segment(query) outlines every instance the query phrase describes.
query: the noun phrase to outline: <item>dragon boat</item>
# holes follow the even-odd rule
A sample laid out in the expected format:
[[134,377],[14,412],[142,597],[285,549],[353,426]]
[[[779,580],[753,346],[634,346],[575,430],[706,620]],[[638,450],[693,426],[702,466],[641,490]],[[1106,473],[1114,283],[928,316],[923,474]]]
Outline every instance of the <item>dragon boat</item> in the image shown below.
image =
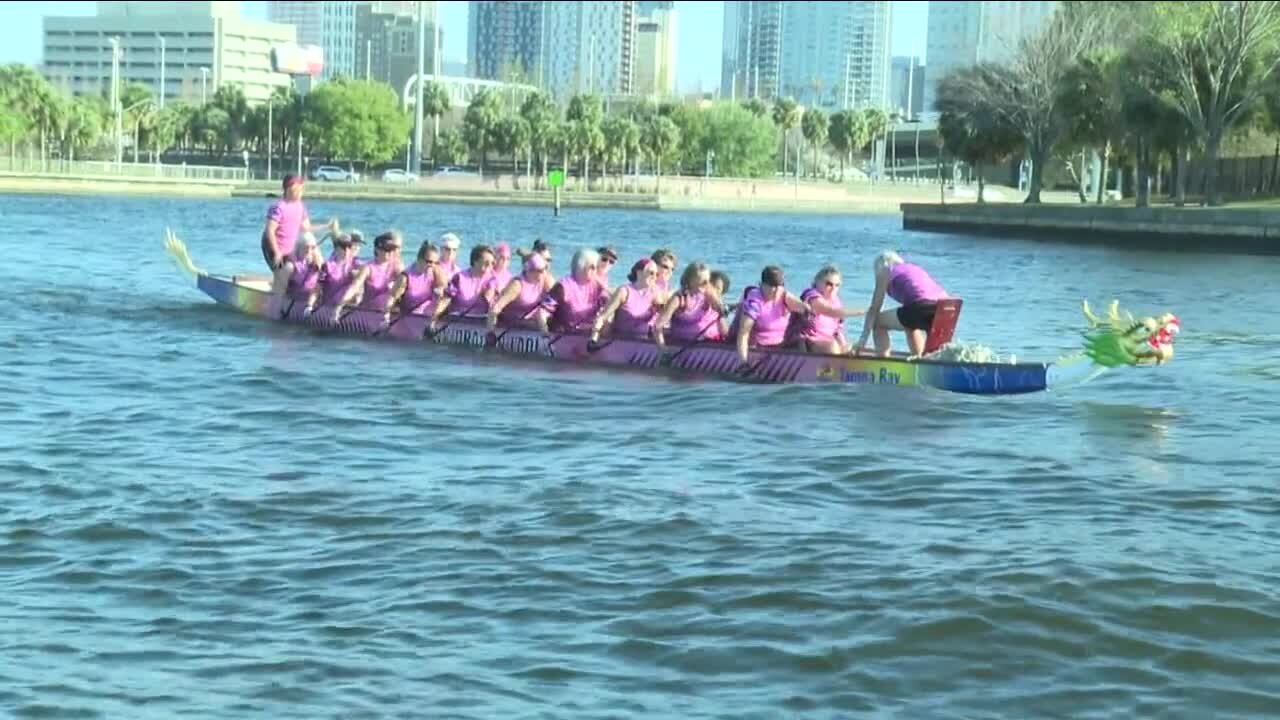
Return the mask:
[[195,278],[196,287],[217,303],[265,320],[374,339],[431,343],[505,355],[584,364],[673,373],[678,375],[771,384],[819,383],[926,387],[958,393],[985,395],[1023,394],[1044,391],[1055,385],[1062,367],[1088,361],[1095,368],[1164,363],[1172,358],[1172,339],[1178,330],[1178,319],[1171,315],[1137,321],[1121,317],[1114,302],[1106,319],[1095,317],[1085,303],[1084,312],[1090,324],[1083,351],[1056,363],[1030,362],[971,362],[937,358],[953,336],[961,305],[959,299],[940,304],[923,357],[815,354],[792,350],[751,350],[747,364],[742,362],[733,343],[700,342],[668,347],[665,356],[653,341],[607,338],[593,345],[585,333],[545,334],[533,328],[501,327],[489,332],[483,316],[446,316],[432,332],[429,316],[392,314],[350,307],[335,321],[331,307],[320,306],[307,314],[304,303],[271,295],[269,277],[261,275],[214,275],[194,266],[181,242],[170,233],[166,244],[175,261]]

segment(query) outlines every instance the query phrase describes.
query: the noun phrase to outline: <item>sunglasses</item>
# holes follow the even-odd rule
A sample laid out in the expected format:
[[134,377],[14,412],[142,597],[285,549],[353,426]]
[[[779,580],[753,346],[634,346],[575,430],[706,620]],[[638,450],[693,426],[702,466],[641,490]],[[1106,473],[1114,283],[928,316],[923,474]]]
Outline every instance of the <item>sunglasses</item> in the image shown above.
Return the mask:
[[674,265],[668,265],[664,264],[660,266],[660,267],[668,272],[673,272],[674,270]]
[[652,269],[651,269],[644,271],[644,275],[650,277],[654,277],[657,275],[657,271]]
[[831,288],[839,288],[841,285],[841,283],[828,281],[825,284],[826,287]]
[[616,264],[616,258],[605,257],[600,260],[601,264],[607,264],[611,265]]
[[423,260],[422,262],[424,265],[431,266],[437,265],[440,262],[437,260]]

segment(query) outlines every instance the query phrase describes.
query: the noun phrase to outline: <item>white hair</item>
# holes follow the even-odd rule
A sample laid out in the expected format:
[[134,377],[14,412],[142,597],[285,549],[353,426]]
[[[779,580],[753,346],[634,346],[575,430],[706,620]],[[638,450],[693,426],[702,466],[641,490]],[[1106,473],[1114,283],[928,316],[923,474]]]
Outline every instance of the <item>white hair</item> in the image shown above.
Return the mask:
[[582,248],[575,252],[571,261],[572,272],[575,276],[585,271],[590,266],[598,264],[600,257],[598,251],[588,248]]
[[901,256],[896,252],[891,250],[883,250],[875,259],[873,263],[873,267],[876,274],[879,275],[894,265],[905,262]]

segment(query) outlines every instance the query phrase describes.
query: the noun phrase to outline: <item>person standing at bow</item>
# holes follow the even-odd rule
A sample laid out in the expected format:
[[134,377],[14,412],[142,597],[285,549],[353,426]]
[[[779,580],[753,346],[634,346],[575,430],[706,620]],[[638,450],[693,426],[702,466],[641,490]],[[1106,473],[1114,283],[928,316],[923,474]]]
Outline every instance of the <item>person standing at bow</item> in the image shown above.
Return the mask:
[[[282,180],[282,195],[268,210],[261,238],[261,247],[264,259],[272,273],[272,292],[278,296],[284,293],[293,270],[292,257],[295,251],[299,235],[305,233],[309,242],[314,242],[309,214],[302,200],[303,192],[303,179],[290,173]],[[329,229],[333,232],[337,231],[337,220],[330,220]]]

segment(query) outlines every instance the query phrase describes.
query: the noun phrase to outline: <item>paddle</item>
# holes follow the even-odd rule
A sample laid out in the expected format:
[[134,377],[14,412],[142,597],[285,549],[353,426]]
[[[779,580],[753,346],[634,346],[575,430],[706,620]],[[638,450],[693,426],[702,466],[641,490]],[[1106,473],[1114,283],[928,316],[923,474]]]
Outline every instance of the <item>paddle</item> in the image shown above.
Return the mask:
[[406,316],[413,315],[419,309],[435,298],[434,289],[428,296],[406,312],[403,312],[399,314],[387,324],[387,326],[374,333],[372,337],[377,338],[389,331],[393,326]]
[[467,315],[480,304],[481,301],[486,300],[481,292],[468,308],[460,314],[450,314],[443,325],[433,331],[429,322],[423,334],[424,339],[433,339],[446,329],[455,320],[459,317]]
[[701,328],[693,340],[685,344],[674,353],[669,355],[664,355],[660,360],[659,364],[665,366],[669,366],[672,362],[686,351],[701,342],[703,336],[711,327],[722,319],[718,313],[712,320]]
[[[503,330],[500,334],[489,333],[490,338],[486,344],[489,347],[496,347],[499,340],[516,327],[513,325]],[[518,318],[517,322],[525,320],[535,311],[541,308],[541,299]]]

